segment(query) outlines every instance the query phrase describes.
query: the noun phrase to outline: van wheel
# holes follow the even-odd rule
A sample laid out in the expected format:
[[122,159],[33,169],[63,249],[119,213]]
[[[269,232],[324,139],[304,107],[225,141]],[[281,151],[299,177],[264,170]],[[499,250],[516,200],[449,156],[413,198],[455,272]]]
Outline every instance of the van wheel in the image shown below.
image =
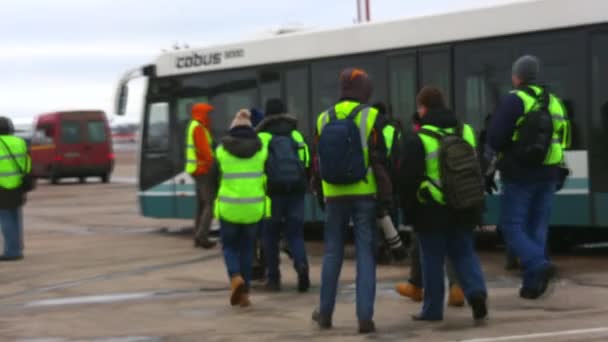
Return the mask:
[[51,174],[49,180],[50,178],[50,183],[54,185],[60,184],[59,183],[60,178],[55,174],[53,174],[55,173]]
[[108,183],[109,181],[109,174],[105,174],[100,177],[101,178],[101,182],[104,183]]
[[79,183],[81,184],[85,184],[86,182],[86,177],[79,177]]

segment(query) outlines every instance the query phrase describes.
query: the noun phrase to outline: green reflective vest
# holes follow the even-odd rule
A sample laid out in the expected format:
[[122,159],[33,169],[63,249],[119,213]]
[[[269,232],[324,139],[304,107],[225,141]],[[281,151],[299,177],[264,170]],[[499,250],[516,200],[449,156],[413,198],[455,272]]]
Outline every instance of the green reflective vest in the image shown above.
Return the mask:
[[197,152],[194,140],[194,132],[197,127],[201,126],[205,133],[208,142],[210,146],[213,146],[212,136],[211,135],[207,128],[202,126],[197,120],[191,120],[189,124],[186,137],[185,158],[185,170],[188,174],[192,174],[195,172],[200,161],[198,161],[196,152]]
[[[564,158],[564,150],[569,148],[571,142],[570,127],[566,111],[559,98],[550,93],[550,102],[548,108],[550,115],[551,113],[554,130],[552,142],[543,165],[557,165],[563,162]],[[522,90],[515,90],[511,92],[515,94],[522,100],[524,107],[524,115],[519,118],[516,123],[516,129],[512,137],[513,142],[519,139],[518,129],[523,123],[526,115],[531,112],[538,110],[540,105],[537,99]],[[539,97],[542,93],[542,88],[535,86],[529,86]]]
[[[417,195],[419,202],[425,204],[425,196],[421,195],[425,192],[429,193],[434,201],[442,205],[446,204],[442,190],[440,189],[441,183],[441,176],[439,158],[440,141],[434,137],[425,134],[421,131],[418,135],[424,147],[425,153],[426,175],[427,179],[420,184]],[[465,124],[463,127],[463,139],[475,148],[476,146],[475,132],[471,126]],[[423,125],[421,130],[426,130],[438,133],[442,135],[455,133],[455,128],[442,129],[438,127],[429,125]]]
[[265,166],[268,156],[267,144],[263,142],[263,147],[253,157],[246,159],[236,157],[231,154],[222,146],[217,148],[216,157],[219,164],[220,178],[220,183],[214,209],[215,217],[222,220],[237,224],[253,224],[271,216],[271,204],[270,199],[266,194],[266,183]]
[[[310,154],[308,146],[305,141],[303,136],[298,130],[294,130],[291,132],[291,136],[298,146],[298,154],[299,158],[302,162],[306,168],[310,167]],[[267,132],[259,132],[258,136],[266,146],[269,144],[273,137],[271,133]]]
[[9,190],[18,188],[22,183],[23,173],[29,173],[31,170],[31,160],[28,154],[27,147],[25,140],[19,137],[4,135],[0,135],[1,142],[0,143],[0,187]]
[[392,152],[392,149],[396,132],[396,130],[394,126],[389,124],[387,124],[384,128],[382,133],[385,141],[385,143],[387,150],[387,156],[390,157]]
[[[368,142],[378,115],[377,109],[371,107],[367,107],[358,113],[355,118],[355,123],[359,126],[361,133],[361,141],[363,145],[363,149],[366,166],[368,167],[367,179],[354,184],[344,185],[338,185],[330,184],[324,181],[322,183],[323,191],[326,198],[349,196],[356,196],[375,195],[377,191],[376,179],[369,164],[369,151]],[[345,119],[359,103],[354,101],[342,101],[334,106],[338,119]],[[317,123],[317,133],[320,136],[325,125],[328,123],[330,118],[329,111],[325,111],[318,116]]]

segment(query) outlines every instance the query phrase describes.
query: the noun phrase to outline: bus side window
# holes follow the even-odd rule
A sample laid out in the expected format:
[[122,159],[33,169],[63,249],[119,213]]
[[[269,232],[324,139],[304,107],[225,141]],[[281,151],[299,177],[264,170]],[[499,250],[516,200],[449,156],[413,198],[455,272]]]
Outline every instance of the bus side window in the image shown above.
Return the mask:
[[146,125],[145,148],[146,150],[167,151],[169,147],[169,107],[168,103],[154,103],[150,105]]

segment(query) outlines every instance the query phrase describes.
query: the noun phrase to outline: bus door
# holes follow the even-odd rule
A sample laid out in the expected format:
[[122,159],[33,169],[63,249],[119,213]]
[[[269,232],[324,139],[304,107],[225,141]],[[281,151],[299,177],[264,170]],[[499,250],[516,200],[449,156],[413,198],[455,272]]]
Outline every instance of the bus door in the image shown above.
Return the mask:
[[140,153],[139,174],[139,196],[142,215],[150,217],[165,218],[174,218],[176,213],[175,202],[176,191],[175,184],[175,164],[172,158],[173,149],[177,147],[172,146],[172,136],[170,126],[170,110],[169,102],[150,102],[147,107],[142,128],[142,137]]
[[594,225],[608,226],[608,155],[606,151],[608,148],[608,87],[606,86],[608,83],[608,31],[603,31],[592,35],[591,42],[591,89],[592,99],[590,134],[589,162],[590,168],[589,173],[591,186],[594,220]]

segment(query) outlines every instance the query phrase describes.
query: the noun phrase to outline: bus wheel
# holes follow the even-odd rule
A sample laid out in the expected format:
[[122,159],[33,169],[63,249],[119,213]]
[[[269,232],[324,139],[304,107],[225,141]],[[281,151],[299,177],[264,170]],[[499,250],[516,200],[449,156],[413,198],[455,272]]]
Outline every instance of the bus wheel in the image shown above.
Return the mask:
[[101,182],[104,183],[108,183],[109,181],[109,174],[105,174],[100,177],[101,178]]
[[86,182],[86,177],[79,177],[79,183],[81,184],[85,184]]

